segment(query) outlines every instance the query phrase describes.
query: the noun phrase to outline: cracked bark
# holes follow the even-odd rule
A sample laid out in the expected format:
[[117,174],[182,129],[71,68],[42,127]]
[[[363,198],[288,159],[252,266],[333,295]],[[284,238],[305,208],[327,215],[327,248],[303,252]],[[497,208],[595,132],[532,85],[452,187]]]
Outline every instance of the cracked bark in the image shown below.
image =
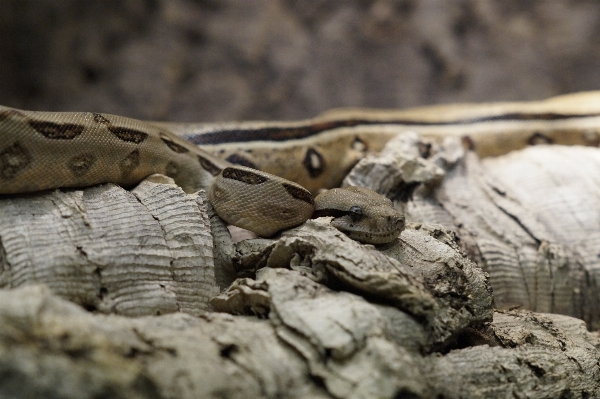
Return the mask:
[[59,295],[92,310],[131,316],[163,314],[178,311],[199,315],[208,309],[207,300],[217,293],[213,262],[213,240],[206,211],[207,201],[203,196],[189,196],[177,187],[145,181],[131,192],[110,184],[82,190],[58,191],[34,195],[19,199],[9,197],[0,200],[0,237],[5,254],[0,265],[0,287],[16,287],[33,283],[44,283]]
[[[583,319],[592,330],[600,328],[600,260],[597,249],[600,245],[600,208],[597,204],[600,181],[595,173],[600,167],[600,153],[596,148],[538,145],[500,157],[480,160],[471,153],[465,153],[458,141],[447,139],[443,145],[431,143],[431,155],[425,159],[421,156],[419,143],[428,142],[411,133],[399,136],[383,150],[381,156],[363,158],[345,180],[345,184],[362,184],[397,199],[395,205],[404,211],[408,221],[439,224],[457,232],[463,251],[490,275],[490,283],[494,291],[494,305],[500,308],[520,308],[543,312],[559,313]],[[420,183],[409,202],[400,200],[406,194],[393,191],[403,183]]]
[[[599,207],[593,205],[600,184],[594,174],[600,159],[597,149],[535,147],[503,158],[481,161],[464,152],[456,141],[437,146],[409,133],[392,142],[380,156],[363,160],[348,178],[387,192],[413,221],[395,243],[378,248],[353,241],[328,225],[326,217],[311,221],[276,238],[241,241],[233,247],[223,225],[216,219],[202,193],[187,195],[172,185],[147,180],[131,192],[112,185],[0,199],[0,396],[29,398],[43,396],[78,397],[334,398],[411,397],[477,398],[482,397],[580,398],[600,396],[599,335],[587,331],[585,322],[568,316],[519,310],[493,312],[492,304],[579,316],[593,328],[598,320],[596,257]],[[217,285],[228,288],[217,296]]]

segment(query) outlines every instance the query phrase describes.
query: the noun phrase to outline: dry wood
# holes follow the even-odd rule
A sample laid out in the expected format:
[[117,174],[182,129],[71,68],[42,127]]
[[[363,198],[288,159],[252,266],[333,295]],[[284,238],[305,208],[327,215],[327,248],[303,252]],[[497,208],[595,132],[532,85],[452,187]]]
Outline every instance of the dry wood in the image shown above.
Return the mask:
[[[562,315],[525,312],[496,312],[489,330],[491,340],[483,345],[475,346],[454,350],[444,356],[432,356],[426,359],[424,372],[430,379],[435,391],[443,393],[445,398],[503,398],[507,397],[548,398],[594,398],[600,396],[600,369],[598,362],[600,343],[598,336],[588,332],[583,321]],[[488,346],[488,342],[499,346]]]
[[409,221],[440,224],[458,233],[462,246],[472,259],[489,274],[496,307],[504,308],[517,307],[542,312],[560,313],[584,319],[592,329],[600,328],[600,220],[600,179],[597,173],[600,168],[600,150],[588,147],[536,146],[501,157],[480,160],[471,153],[465,153],[457,140],[448,139],[442,146],[419,138],[415,133],[407,133],[390,142],[379,157],[374,156],[363,159],[345,180],[345,184],[359,183],[396,199],[396,205],[404,210]]
[[474,336],[467,347],[456,346],[450,353],[424,356],[417,349],[427,336],[420,323],[394,307],[373,304],[355,294],[330,290],[298,272],[284,269],[263,269],[258,278],[267,289],[272,308],[268,320],[212,312],[199,318],[180,313],[159,316],[132,318],[114,315],[93,315],[73,304],[54,296],[45,286],[28,286],[13,290],[0,290],[0,393],[2,397],[36,398],[40,397],[91,398],[103,397],[148,398],[377,398],[411,397],[478,398],[482,397],[583,398],[600,396],[598,357],[599,338],[585,330],[583,322],[565,316],[528,313],[496,313],[490,327],[481,334],[463,333],[462,344]]
[[[480,161],[451,140],[440,146],[408,133],[391,143],[380,157],[369,157],[348,177],[392,195],[413,221],[396,242],[379,248],[354,242],[327,224],[327,217],[309,222],[274,239],[254,239],[232,244],[226,229],[214,214],[202,192],[190,196],[157,175],[130,192],[112,185],[0,199],[0,370],[0,397],[59,397],[274,398],[363,398],[600,397],[600,336],[587,332],[583,321],[564,316],[520,311],[492,313],[492,303],[578,316],[594,327],[599,323],[597,272],[600,231],[598,197],[600,155],[597,149],[535,147],[503,158]],[[210,304],[224,313],[206,312]],[[64,299],[86,306],[86,311]],[[217,286],[229,288],[219,295]]]
[[[298,228],[287,231],[277,240],[250,240],[238,244],[238,255],[236,262],[241,270],[265,266],[269,268],[289,267],[309,273],[314,280],[331,287],[353,292],[378,302],[394,306],[419,320],[427,330],[428,341],[423,350],[442,345],[464,327],[488,321],[491,317],[491,291],[483,272],[460,253],[457,245],[448,237],[452,234],[440,228],[429,228],[421,226],[405,230],[397,241],[381,250],[369,245],[364,245],[350,239],[326,223],[327,218],[307,222]],[[211,304],[218,310],[244,314],[245,308],[238,305],[251,303],[236,299],[235,294],[247,295],[236,284],[231,290],[212,300]]]
[[448,172],[443,184],[434,194],[434,199],[416,196],[415,200],[407,205],[408,217],[422,221],[440,223],[456,230],[467,252],[490,275],[496,307],[516,306],[540,312],[560,313],[584,319],[592,329],[600,328],[600,259],[599,255],[600,239],[600,180],[597,175],[600,165],[600,150],[582,147],[558,147],[540,146],[482,162],[469,154],[453,169]]
[[217,293],[213,262],[213,240],[207,215],[207,199],[202,195],[186,195],[179,187],[145,181],[131,192],[111,184],[80,190],[58,191],[35,195],[0,199],[0,238],[4,255],[0,260],[0,287],[16,287],[33,283],[46,283],[54,292],[89,309],[132,316],[169,313],[179,311],[199,315],[208,309],[207,300]]

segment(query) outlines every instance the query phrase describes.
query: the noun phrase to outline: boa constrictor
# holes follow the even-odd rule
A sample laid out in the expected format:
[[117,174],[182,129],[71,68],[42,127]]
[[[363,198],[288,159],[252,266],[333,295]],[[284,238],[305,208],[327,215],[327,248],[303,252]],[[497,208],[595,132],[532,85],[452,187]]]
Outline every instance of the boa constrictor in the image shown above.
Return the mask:
[[109,182],[129,187],[156,172],[172,177],[187,193],[205,188],[219,216],[229,223],[269,236],[303,222],[312,216],[334,216],[333,225],[361,242],[377,244],[388,242],[396,238],[404,226],[404,216],[391,208],[391,202],[366,189],[358,188],[331,190],[313,200],[312,193],[319,189],[338,186],[347,171],[368,151],[379,151],[392,136],[409,129],[438,140],[450,136],[460,137],[465,145],[483,157],[500,155],[530,145],[542,143],[598,146],[600,141],[600,92],[589,92],[554,97],[545,101],[442,105],[395,111],[363,110],[334,110],[310,120],[290,122],[256,122],[205,124],[146,122],[107,114],[80,112],[36,112],[0,107],[0,194],[18,194],[63,187],[82,187]]

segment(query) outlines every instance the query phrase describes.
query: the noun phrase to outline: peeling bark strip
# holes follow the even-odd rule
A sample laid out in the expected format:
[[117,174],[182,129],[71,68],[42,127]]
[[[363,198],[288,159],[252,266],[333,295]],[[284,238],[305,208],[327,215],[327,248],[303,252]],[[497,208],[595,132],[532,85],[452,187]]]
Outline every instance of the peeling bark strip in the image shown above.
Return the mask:
[[31,120],[27,122],[39,133],[49,139],[70,140],[80,135],[84,131],[84,126],[75,124],[47,122],[48,121],[39,121]]
[[197,155],[198,160],[203,169],[204,169],[210,173],[212,174],[210,175],[216,176],[221,172],[221,168],[216,165],[208,159],[201,156],[202,155]]
[[301,201],[305,202],[309,204],[314,205],[314,199],[312,195],[308,191],[304,189],[291,184],[286,183],[282,183],[283,186],[290,195],[295,198]]
[[120,139],[127,142],[132,142],[138,144],[142,142],[147,138],[148,134],[137,130],[123,127],[109,126],[108,128],[110,132]]
[[256,173],[248,171],[231,168],[228,167],[223,170],[222,174],[224,179],[225,178],[236,180],[247,184],[254,185],[262,184],[268,180],[267,178]]
[[75,176],[80,177],[86,174],[96,161],[96,157],[90,153],[85,153],[71,158],[68,162],[68,167]]
[[31,163],[32,159],[28,151],[17,141],[11,145],[0,150],[0,177],[4,180],[9,180],[15,177],[19,172],[27,167]]
[[185,153],[189,152],[189,149],[177,143],[176,143],[169,138],[163,134],[161,132],[160,136],[161,140],[173,151],[177,153]]
[[584,319],[591,330],[600,328],[600,292],[598,285],[600,275],[598,251],[600,240],[599,217],[597,172],[600,168],[600,150],[594,147],[534,146],[502,156],[480,160],[473,154],[469,154],[448,172],[448,176],[432,194],[441,207],[432,208],[430,197],[417,192],[407,213],[408,220],[423,220],[455,227],[460,233],[461,244],[469,255],[488,273],[494,292],[495,305],[500,308],[518,307],[546,313],[560,313]]

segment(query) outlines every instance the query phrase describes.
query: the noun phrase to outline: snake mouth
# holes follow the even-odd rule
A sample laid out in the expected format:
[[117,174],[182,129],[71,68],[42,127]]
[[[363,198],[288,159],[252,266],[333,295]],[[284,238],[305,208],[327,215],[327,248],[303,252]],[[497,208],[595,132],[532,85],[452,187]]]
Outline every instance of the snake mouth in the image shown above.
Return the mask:
[[402,230],[398,229],[389,230],[373,232],[374,231],[368,231],[357,229],[351,229],[339,226],[336,226],[333,222],[332,225],[352,239],[359,241],[363,243],[377,245],[390,243],[391,242],[398,238]]
[[345,234],[349,237],[355,240],[363,243],[376,245],[389,243],[397,239],[400,234],[404,229],[405,226],[404,217],[389,217],[386,219],[387,223],[354,223],[349,215],[343,216],[334,218],[330,223],[334,227]]

